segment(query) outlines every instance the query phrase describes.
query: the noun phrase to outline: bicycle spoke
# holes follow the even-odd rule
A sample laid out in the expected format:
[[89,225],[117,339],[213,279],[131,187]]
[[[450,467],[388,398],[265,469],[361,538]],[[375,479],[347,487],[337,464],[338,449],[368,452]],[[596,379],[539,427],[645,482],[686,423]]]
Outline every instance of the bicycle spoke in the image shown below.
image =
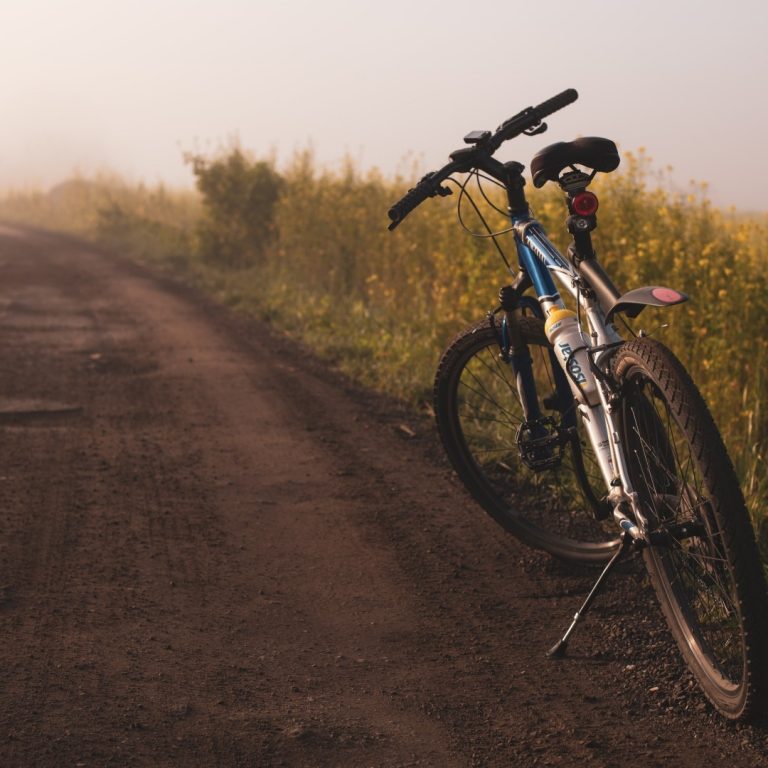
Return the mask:
[[[525,515],[518,515],[541,531],[554,531],[560,536],[568,535],[587,540],[612,540],[617,535],[611,526],[605,528],[594,520],[581,483],[593,483],[595,488],[602,489],[602,474],[592,452],[568,441],[562,448],[551,449],[563,452],[558,466],[534,470],[522,461],[517,441],[518,430],[524,420],[514,369],[500,358],[495,340],[488,333],[488,345],[478,349],[465,361],[457,383],[456,408],[464,442],[488,489],[502,504],[512,510],[514,497],[524,492],[527,501]],[[538,394],[556,392],[548,347],[536,343],[530,348],[533,380]],[[576,470],[576,450],[584,465],[583,480],[579,480]],[[555,419],[562,418],[561,412],[554,408]]]

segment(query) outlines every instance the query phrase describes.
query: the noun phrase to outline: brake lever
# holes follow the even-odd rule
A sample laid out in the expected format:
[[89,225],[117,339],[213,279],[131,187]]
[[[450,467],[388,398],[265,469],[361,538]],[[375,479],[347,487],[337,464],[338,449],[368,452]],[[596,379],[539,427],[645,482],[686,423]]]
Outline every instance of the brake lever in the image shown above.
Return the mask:
[[536,126],[522,131],[525,135],[530,136],[534,136],[542,133],[546,131],[548,127],[546,122],[541,122]]

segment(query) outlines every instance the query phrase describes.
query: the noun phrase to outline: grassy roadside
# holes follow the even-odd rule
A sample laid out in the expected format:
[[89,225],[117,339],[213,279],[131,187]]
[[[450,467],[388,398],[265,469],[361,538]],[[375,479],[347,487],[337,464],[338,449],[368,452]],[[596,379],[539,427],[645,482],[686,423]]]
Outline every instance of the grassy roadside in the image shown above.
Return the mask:
[[[409,185],[404,178],[387,178],[376,172],[362,173],[351,162],[336,170],[318,170],[309,153],[298,154],[284,172],[236,148],[215,158],[189,157],[198,182],[198,193],[130,185],[112,177],[70,180],[48,192],[8,193],[0,202],[0,217],[82,234],[127,254],[183,274],[226,303],[289,330],[362,383],[419,405],[428,399],[437,357],[450,337],[493,305],[498,288],[508,279],[502,261],[487,241],[466,237],[455,223],[455,196],[427,202],[394,233],[386,232],[386,209]],[[642,323],[678,354],[704,392],[723,433],[745,487],[764,552],[768,556],[768,520],[764,512],[768,489],[765,456],[768,446],[768,391],[764,371],[768,356],[768,278],[762,272],[768,250],[768,218],[713,210],[702,187],[682,196],[667,192],[644,155],[626,156],[621,171],[602,178],[592,186],[602,201],[595,241],[600,259],[622,289],[657,282],[688,292],[693,301],[665,313],[644,312]],[[565,245],[564,208],[558,189],[530,190],[533,208],[559,246]],[[514,250],[509,240],[504,244],[511,259]]]

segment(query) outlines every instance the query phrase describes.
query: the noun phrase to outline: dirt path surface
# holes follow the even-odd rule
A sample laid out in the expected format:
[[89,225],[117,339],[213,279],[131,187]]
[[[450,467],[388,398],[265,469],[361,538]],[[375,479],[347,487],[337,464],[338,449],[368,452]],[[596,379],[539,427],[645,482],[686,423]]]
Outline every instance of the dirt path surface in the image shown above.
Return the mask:
[[[0,766],[647,766],[767,766],[768,726],[734,727],[711,713],[681,665],[638,566],[630,564],[614,581],[572,643],[570,659],[553,662],[544,657],[595,577],[523,548],[485,517],[450,477],[431,427],[375,396],[358,391],[255,322],[232,317],[203,298],[70,239],[0,227],[0,522],[0,696]],[[405,421],[418,433],[412,439],[396,427]]]

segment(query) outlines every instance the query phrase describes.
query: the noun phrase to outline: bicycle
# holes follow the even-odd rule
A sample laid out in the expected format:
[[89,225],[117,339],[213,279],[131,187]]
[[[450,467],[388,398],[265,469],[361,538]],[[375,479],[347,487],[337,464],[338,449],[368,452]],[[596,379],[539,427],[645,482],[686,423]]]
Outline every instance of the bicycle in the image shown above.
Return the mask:
[[[501,525],[527,544],[573,562],[605,565],[564,635],[548,653],[553,657],[564,656],[571,636],[618,562],[632,551],[641,553],[670,630],[701,689],[719,712],[732,720],[752,718],[768,704],[768,600],[754,535],[735,471],[705,402],[684,367],[669,349],[642,332],[626,341],[613,322],[621,315],[635,319],[646,306],[667,307],[687,301],[687,295],[665,286],[646,286],[621,294],[595,256],[591,233],[597,225],[598,198],[587,189],[596,174],[615,171],[621,159],[613,141],[595,136],[553,144],[538,152],[531,162],[533,184],[557,183],[565,194],[571,243],[565,256],[558,251],[531,212],[524,191],[523,165],[514,161],[503,163],[492,156],[504,142],[520,135],[538,135],[548,129],[543,119],[578,99],[577,91],[570,89],[505,121],[496,131],[471,131],[443,168],[427,174],[388,211],[391,231],[424,200],[453,193],[445,182],[457,184],[463,197],[470,177],[491,181],[504,188],[519,267],[513,269],[500,249],[514,280],[500,289],[498,305],[485,319],[460,332],[442,355],[435,378],[434,405],[439,434],[454,470],[480,505]],[[577,311],[566,308],[553,277],[572,295]],[[463,184],[452,176],[468,174]]]

